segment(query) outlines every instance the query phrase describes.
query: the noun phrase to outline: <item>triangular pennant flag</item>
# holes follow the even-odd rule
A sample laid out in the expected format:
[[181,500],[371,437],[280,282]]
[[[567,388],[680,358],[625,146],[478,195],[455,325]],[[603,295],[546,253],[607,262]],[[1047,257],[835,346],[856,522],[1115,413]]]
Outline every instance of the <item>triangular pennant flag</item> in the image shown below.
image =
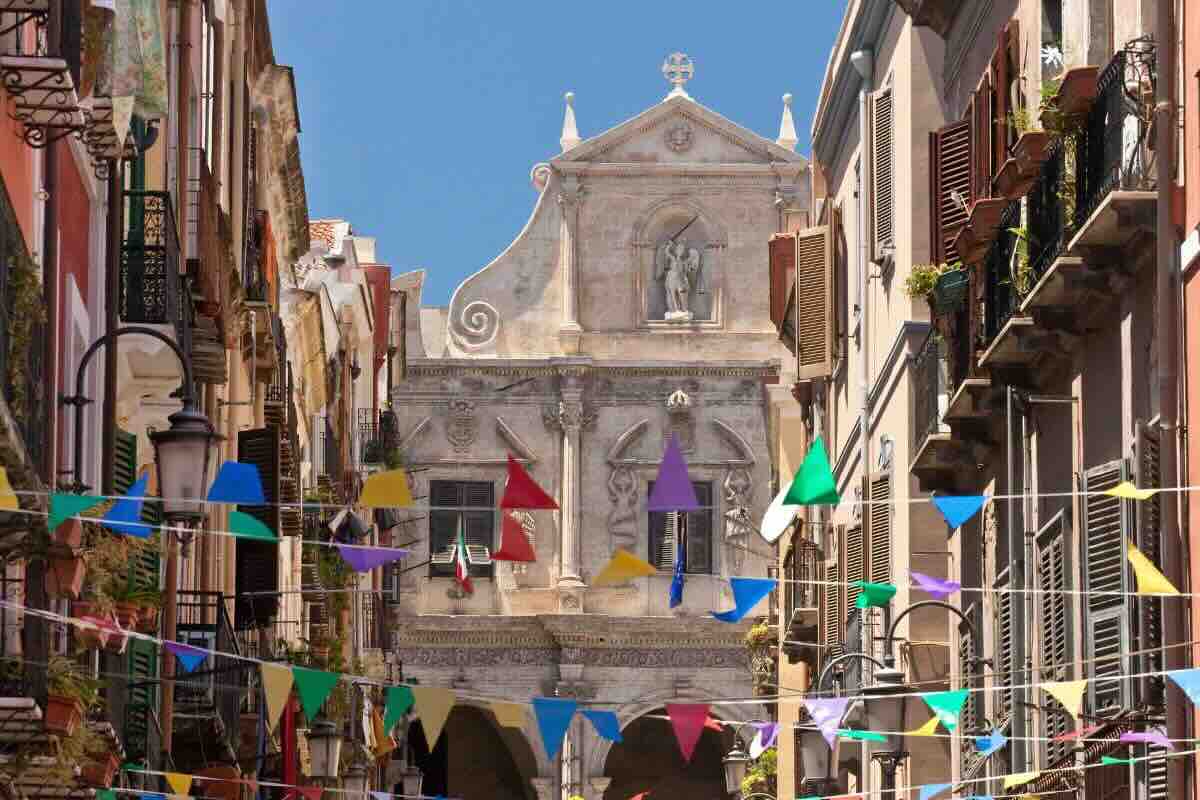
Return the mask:
[[384,727],[383,718],[377,705],[371,708],[370,732],[373,739],[372,751],[377,759],[382,758],[396,749],[396,743]]
[[694,511],[700,510],[693,485],[688,475],[688,469],[680,448],[677,437],[673,434],[666,448],[651,492],[649,496],[647,508],[649,512]]
[[790,487],[784,487],[767,508],[762,518],[759,532],[762,538],[769,544],[774,544],[793,522],[798,506],[785,504],[785,500],[789,491]]
[[1148,558],[1135,547],[1133,543],[1129,543],[1127,551],[1128,558],[1134,570],[1137,586],[1137,595],[1180,595],[1179,591],[1153,564]]
[[906,736],[929,737],[934,736],[940,721],[938,717],[935,716],[919,727],[905,733]]
[[749,754],[752,759],[757,759],[768,749],[775,745],[778,734],[779,726],[777,723],[767,722],[754,724],[758,729],[757,735],[752,738],[749,749]]
[[95,795],[96,800],[116,800],[116,793],[111,789],[97,789]]
[[814,440],[808,452],[788,490],[784,502],[793,505],[839,505],[840,498],[826,452],[822,437],[818,436]]
[[323,788],[319,786],[305,786],[301,787],[297,787],[296,790],[305,800],[321,800],[323,792]]
[[958,528],[973,517],[980,510],[988,498],[983,495],[934,495],[931,499],[933,504],[940,512],[951,530]]
[[535,482],[520,463],[509,454],[507,478],[504,492],[501,502],[501,509],[559,510],[559,504]]
[[669,607],[673,609],[680,605],[683,601],[683,593],[685,577],[685,567],[684,544],[682,537],[676,544],[676,557],[674,563],[672,581],[669,587]]
[[54,532],[63,522],[103,503],[105,498],[88,495],[82,495],[63,493],[53,493],[50,497],[50,510],[47,525],[49,531]]
[[522,562],[536,562],[536,555],[532,545],[520,521],[509,512],[505,510],[502,514],[502,526],[500,547],[491,556],[493,561],[500,560]]
[[185,673],[191,673],[206,659],[208,655],[205,651],[192,646],[176,642],[166,641],[163,646],[167,651],[175,655]]
[[167,800],[165,794],[159,793],[146,793],[139,796],[145,800]]
[[128,492],[111,507],[101,520],[103,526],[115,532],[140,538],[148,538],[151,532],[151,526],[141,522],[142,509],[149,480],[149,473],[145,472],[131,487]]
[[709,704],[666,704],[666,710],[675,734],[682,755],[685,762],[690,762],[696,746],[703,731],[708,714]]
[[857,587],[861,590],[856,600],[856,608],[861,609],[875,607],[886,608],[897,591],[897,586],[887,583],[874,583],[862,581],[855,581],[850,584]]
[[925,693],[921,696],[949,731],[954,731],[957,725],[960,711],[968,696],[969,690],[965,689],[930,693]]
[[972,795],[967,798],[967,800],[996,800],[992,795]]
[[0,510],[19,510],[19,500],[12,487],[5,468],[0,467]]
[[440,736],[446,720],[456,701],[456,694],[452,691],[441,687],[413,686],[411,690],[414,696],[414,705],[416,713],[421,722],[428,746],[432,749]]
[[1153,728],[1146,731],[1140,732],[1125,732],[1120,735],[1119,741],[1123,743],[1139,743],[1152,744],[1170,750],[1174,750],[1176,745],[1166,736],[1165,731],[1161,728]]
[[1130,758],[1119,758],[1108,756],[1101,756],[1101,765],[1130,765],[1135,763],[1134,759]]
[[527,718],[527,706],[523,704],[499,701],[492,701],[489,705],[496,719],[497,724],[503,727],[523,728]]
[[359,497],[358,506],[366,508],[405,508],[411,506],[413,501],[406,471],[402,469],[373,473],[366,479]]
[[367,572],[385,564],[405,558],[409,554],[408,550],[385,547],[371,547],[342,544],[335,544],[336,548],[343,559],[355,572]]
[[1181,689],[1194,704],[1200,704],[1200,667],[1181,670],[1169,671],[1165,674]]
[[1000,730],[993,730],[989,735],[976,737],[975,742],[976,748],[981,757],[985,758],[996,752],[1008,744],[1008,738]]
[[1067,732],[1051,738],[1051,742],[1070,741],[1081,738],[1086,738],[1105,726],[1101,724],[1096,724],[1085,728]]
[[1009,774],[1003,778],[1003,787],[1006,789],[1024,785],[1033,781],[1040,775],[1040,771],[1029,771],[1027,772]]
[[562,746],[563,739],[577,708],[577,702],[571,699],[559,698],[535,697],[532,701],[532,706],[547,757],[553,761]]
[[1155,495],[1159,491],[1156,489],[1141,489],[1137,487],[1132,483],[1128,481],[1123,481],[1115,486],[1102,492],[1102,494],[1123,499],[1145,500]]
[[250,505],[262,505],[267,503],[257,465],[232,461],[225,461],[220,467],[207,495],[207,501]]
[[188,774],[173,772],[166,772],[164,776],[167,783],[174,795],[188,795],[193,779],[192,775]]
[[651,576],[657,573],[657,568],[622,548],[618,548],[609,561],[595,577],[592,581],[593,586],[611,585],[624,583],[634,578]]
[[1070,713],[1073,718],[1078,719],[1082,710],[1082,703],[1088,682],[1086,678],[1078,680],[1042,683],[1040,687],[1054,698]]
[[383,723],[385,732],[390,733],[413,705],[414,701],[412,689],[408,685],[388,686],[385,693],[385,708]]
[[915,572],[910,572],[911,577],[918,582],[920,588],[937,598],[943,600],[947,597],[960,591],[961,583],[929,576]]
[[802,701],[810,717],[821,732],[830,748],[834,747],[838,729],[849,702],[849,698],[840,697],[832,698],[807,698]]
[[885,734],[871,731],[848,729],[839,729],[837,732],[838,737],[855,741],[888,743],[888,738]]
[[265,698],[268,730],[273,731],[277,724],[293,685],[293,678],[292,671],[285,665],[262,663],[260,669]]
[[732,577],[729,582],[734,598],[735,607],[731,610],[723,612],[712,612],[712,616],[724,622],[735,623],[742,619],[764,598],[777,586],[777,579]]
[[723,733],[723,728],[720,721],[717,720],[710,715],[705,719],[705,729],[714,731],[719,734]]
[[278,537],[261,521],[247,513],[239,511],[230,511],[228,515],[228,522],[230,533],[237,537],[269,541],[277,541]]
[[295,685],[300,698],[305,716],[310,720],[314,720],[330,692],[337,683],[340,676],[336,673],[294,666],[292,670]]
[[581,713],[591,722],[596,733],[600,738],[614,742],[623,742],[618,718],[614,712],[605,710],[582,709]]
[[938,784],[928,784],[921,787],[919,795],[919,800],[930,800],[945,791],[951,788],[953,784],[947,783],[942,783]]

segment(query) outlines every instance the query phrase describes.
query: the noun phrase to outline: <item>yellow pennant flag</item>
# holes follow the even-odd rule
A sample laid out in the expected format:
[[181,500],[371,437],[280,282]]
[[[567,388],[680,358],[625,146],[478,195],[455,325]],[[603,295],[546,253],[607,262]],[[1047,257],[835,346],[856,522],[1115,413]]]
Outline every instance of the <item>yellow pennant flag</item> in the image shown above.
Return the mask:
[[911,731],[905,733],[909,736],[916,736],[929,737],[935,735],[940,720],[936,715],[923,725]]
[[1082,701],[1088,682],[1085,678],[1081,680],[1053,682],[1041,684],[1041,688],[1053,697],[1077,720],[1082,710]]
[[293,676],[292,671],[288,666],[263,663],[260,667],[266,705],[268,729],[272,732],[277,725],[291,691],[293,683]]
[[1141,489],[1137,487],[1132,483],[1128,481],[1123,481],[1114,487],[1104,491],[1102,494],[1124,499],[1145,500],[1155,495],[1158,491],[1157,489]]
[[1180,595],[1180,592],[1171,583],[1131,542],[1128,546],[1127,554],[1135,574],[1138,594]]
[[363,487],[358,504],[363,507],[405,508],[411,506],[413,502],[406,472],[402,468],[373,474],[368,477]]
[[375,741],[372,751],[376,758],[381,758],[395,749],[395,743],[391,736],[387,734],[384,728],[384,722],[382,716],[377,708],[372,708],[371,713],[371,728]]
[[427,743],[431,749],[435,746],[450,712],[456,702],[456,695],[452,690],[436,687],[412,686],[415,711],[422,724]]
[[498,701],[492,701],[490,707],[500,727],[508,727],[523,728],[527,717],[526,706],[522,704]]
[[1003,783],[1003,787],[1007,789],[1029,783],[1033,781],[1041,774],[1039,770],[1030,772],[1016,773],[1004,776]]
[[624,583],[633,578],[654,575],[657,571],[655,567],[624,549],[618,547],[610,560],[592,581],[592,586],[600,586]]
[[167,772],[164,777],[174,795],[188,796],[193,779],[193,775],[173,772]]
[[19,501],[11,485],[5,468],[0,467],[0,509],[15,510],[19,510]]

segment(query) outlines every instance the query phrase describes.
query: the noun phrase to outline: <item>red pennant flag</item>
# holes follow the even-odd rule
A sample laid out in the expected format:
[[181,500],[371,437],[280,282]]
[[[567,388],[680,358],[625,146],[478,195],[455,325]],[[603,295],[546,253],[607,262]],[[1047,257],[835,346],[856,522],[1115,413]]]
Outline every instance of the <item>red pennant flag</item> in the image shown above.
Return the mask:
[[720,722],[711,716],[707,716],[704,727],[707,729],[712,730],[718,733],[722,733],[723,729]]
[[319,786],[306,786],[302,787],[297,787],[297,793],[305,800],[320,800],[323,792],[323,788]]
[[510,512],[502,512],[502,527],[500,548],[491,555],[493,560],[500,560],[524,562],[531,562],[536,561],[535,552],[520,522]]
[[706,724],[709,708],[709,704],[666,704],[666,710],[670,720],[685,762],[690,762],[696,746]]
[[522,466],[509,453],[508,458],[508,469],[506,485],[501,504],[501,509],[535,509],[558,510],[559,506],[528,474]]

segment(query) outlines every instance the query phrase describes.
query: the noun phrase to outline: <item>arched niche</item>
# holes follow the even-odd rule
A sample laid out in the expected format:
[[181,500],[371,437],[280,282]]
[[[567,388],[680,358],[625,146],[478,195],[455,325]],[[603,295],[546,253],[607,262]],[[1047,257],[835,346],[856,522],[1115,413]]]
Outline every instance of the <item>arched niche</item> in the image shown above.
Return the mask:
[[524,734],[518,729],[498,726],[489,712],[474,706],[461,704],[455,706],[448,717],[441,735],[430,752],[420,721],[414,719],[409,730],[409,739],[414,750],[416,764],[424,776],[423,794],[431,796],[441,795],[469,800],[536,800],[530,780],[538,775],[537,760]]
[[690,761],[684,762],[664,707],[657,707],[626,725],[621,732],[623,741],[612,745],[605,758],[604,775],[611,779],[603,800],[623,800],[648,791],[651,797],[703,798],[725,796],[722,759],[729,746],[725,734],[709,728],[703,731]]
[[[728,245],[727,229],[710,211],[686,195],[663,199],[647,208],[634,224],[632,241],[637,262],[637,292],[640,299],[640,322],[644,327],[717,326],[721,325],[721,304],[723,281],[723,257]],[[667,251],[668,245],[673,249],[679,265],[694,257],[698,259],[699,269],[690,277],[686,303],[690,319],[670,315],[671,305],[667,296],[667,281],[664,268],[671,258]]]

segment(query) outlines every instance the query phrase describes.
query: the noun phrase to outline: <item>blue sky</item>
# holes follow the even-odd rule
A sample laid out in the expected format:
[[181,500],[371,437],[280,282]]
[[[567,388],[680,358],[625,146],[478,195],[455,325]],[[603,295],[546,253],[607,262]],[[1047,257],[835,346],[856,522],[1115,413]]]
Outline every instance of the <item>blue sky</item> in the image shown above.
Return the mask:
[[277,62],[295,67],[302,130],[301,147],[311,216],[348,218],[358,234],[377,237],[379,258],[396,272],[426,268],[425,305],[445,304],[457,283],[496,257],[522,229],[536,199],[528,179],[531,166],[558,153],[565,91],[573,90],[580,135],[587,139],[660,101],[670,88],[658,71],[666,54],[679,49],[692,56],[697,74],[687,89],[698,102],[773,140],[777,134],[783,93],[792,92],[801,152],[807,153],[811,117],[825,64],[845,7],[845,0],[807,0],[782,6],[693,0],[689,3],[612,0],[604,3],[438,0],[354,0],[332,5],[305,0],[268,0]]

